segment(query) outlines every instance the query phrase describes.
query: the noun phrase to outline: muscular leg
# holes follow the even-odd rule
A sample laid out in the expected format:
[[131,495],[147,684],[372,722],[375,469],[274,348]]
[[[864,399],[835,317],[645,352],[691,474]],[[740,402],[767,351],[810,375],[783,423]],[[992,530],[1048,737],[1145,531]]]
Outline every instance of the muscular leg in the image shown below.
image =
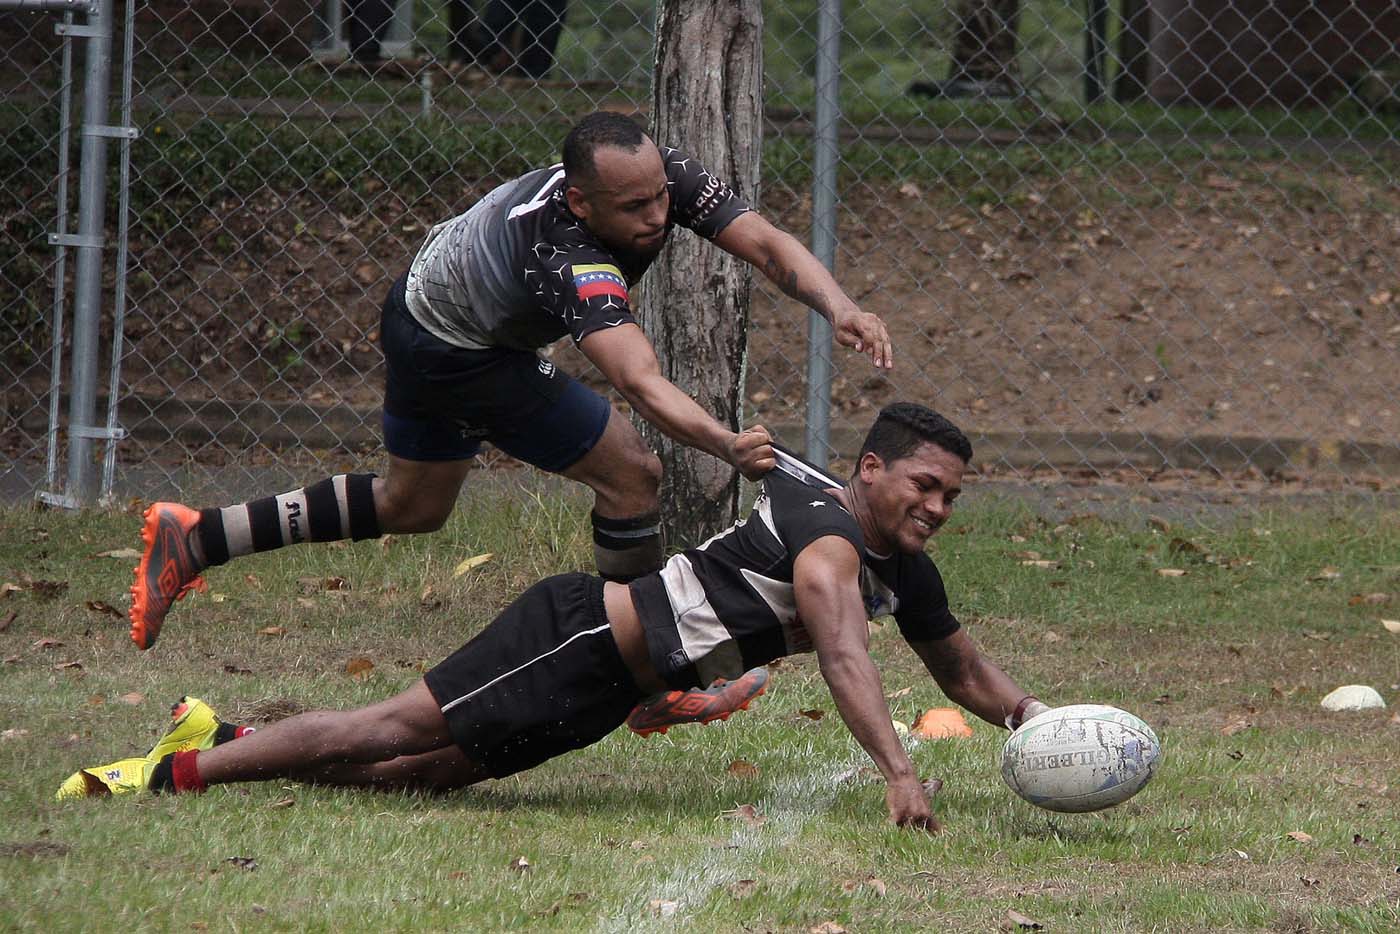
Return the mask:
[[600,574],[607,579],[626,581],[660,569],[664,556],[664,547],[659,529],[658,494],[661,475],[661,461],[647,446],[629,420],[613,407],[601,439],[578,461],[562,471],[562,475],[587,485],[595,491],[594,524],[595,559]]
[[420,790],[445,791],[470,786],[490,777],[481,767],[467,759],[459,747],[453,745],[432,752],[414,756],[403,756],[387,761],[368,764],[330,764],[313,769],[293,770],[288,777],[299,781],[329,785],[370,787],[381,790]]
[[315,711],[297,715],[230,742],[199,753],[197,763],[199,776],[205,784],[268,780],[281,777],[316,776],[320,770],[343,764],[366,766],[388,764],[403,757],[412,757],[397,769],[400,780],[411,781],[413,764],[428,770],[451,760],[428,755],[454,746],[446,720],[425,684],[421,683],[384,702],[351,711]]

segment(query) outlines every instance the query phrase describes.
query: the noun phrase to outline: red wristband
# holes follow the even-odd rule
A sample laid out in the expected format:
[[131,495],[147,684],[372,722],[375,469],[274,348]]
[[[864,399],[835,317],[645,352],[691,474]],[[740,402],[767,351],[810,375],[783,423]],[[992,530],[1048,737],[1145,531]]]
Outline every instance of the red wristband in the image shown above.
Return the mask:
[[1023,723],[1023,718],[1026,710],[1031,703],[1040,701],[1033,695],[1027,695],[1018,702],[1011,716],[1008,720],[1008,724],[1013,731],[1019,728]]

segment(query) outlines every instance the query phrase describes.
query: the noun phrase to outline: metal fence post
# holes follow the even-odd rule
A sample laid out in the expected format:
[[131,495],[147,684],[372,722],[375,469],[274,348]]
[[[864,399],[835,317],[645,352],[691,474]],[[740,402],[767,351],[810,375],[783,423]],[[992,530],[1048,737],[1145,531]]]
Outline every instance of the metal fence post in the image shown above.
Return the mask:
[[[812,241],[814,255],[834,272],[837,246],[836,221],[836,197],[838,157],[837,128],[840,116],[839,93],[839,54],[841,23],[840,0],[821,0],[819,8],[815,82],[816,114],[814,153]],[[807,457],[815,465],[826,466],[829,452],[830,395],[832,374],[831,349],[832,330],[828,321],[815,311],[809,311],[805,452]]]
[[68,495],[80,504],[92,499],[96,478],[91,451],[94,438],[105,433],[94,425],[98,368],[106,182],[106,140],[112,129],[107,124],[109,109],[113,0],[97,0],[88,18],[84,88],[79,201],[79,230],[74,244],[77,248],[73,331],[72,382],[69,411]]

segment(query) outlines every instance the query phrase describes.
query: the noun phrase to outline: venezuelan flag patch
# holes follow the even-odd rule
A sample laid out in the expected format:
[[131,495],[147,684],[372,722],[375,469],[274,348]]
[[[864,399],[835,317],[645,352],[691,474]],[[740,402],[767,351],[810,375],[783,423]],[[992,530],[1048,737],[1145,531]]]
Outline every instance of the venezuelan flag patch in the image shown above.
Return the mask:
[[605,264],[595,265],[573,265],[573,280],[579,299],[585,301],[598,296],[612,296],[627,302],[628,296],[625,279],[617,266]]

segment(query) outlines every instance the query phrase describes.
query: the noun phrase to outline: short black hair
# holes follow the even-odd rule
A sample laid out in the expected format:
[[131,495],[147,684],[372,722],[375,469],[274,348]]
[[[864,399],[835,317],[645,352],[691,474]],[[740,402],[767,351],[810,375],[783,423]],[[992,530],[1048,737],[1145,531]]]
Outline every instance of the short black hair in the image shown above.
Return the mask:
[[594,155],[598,148],[608,146],[634,151],[643,144],[646,134],[642,126],[630,117],[611,111],[597,111],[584,116],[570,130],[564,140],[562,158],[566,181],[570,185],[581,186],[596,179]]
[[860,452],[861,458],[867,453],[874,453],[887,463],[909,456],[923,443],[932,443],[957,456],[966,464],[971,462],[973,451],[970,441],[960,429],[946,418],[932,409],[916,403],[897,402],[882,408],[868,433]]

